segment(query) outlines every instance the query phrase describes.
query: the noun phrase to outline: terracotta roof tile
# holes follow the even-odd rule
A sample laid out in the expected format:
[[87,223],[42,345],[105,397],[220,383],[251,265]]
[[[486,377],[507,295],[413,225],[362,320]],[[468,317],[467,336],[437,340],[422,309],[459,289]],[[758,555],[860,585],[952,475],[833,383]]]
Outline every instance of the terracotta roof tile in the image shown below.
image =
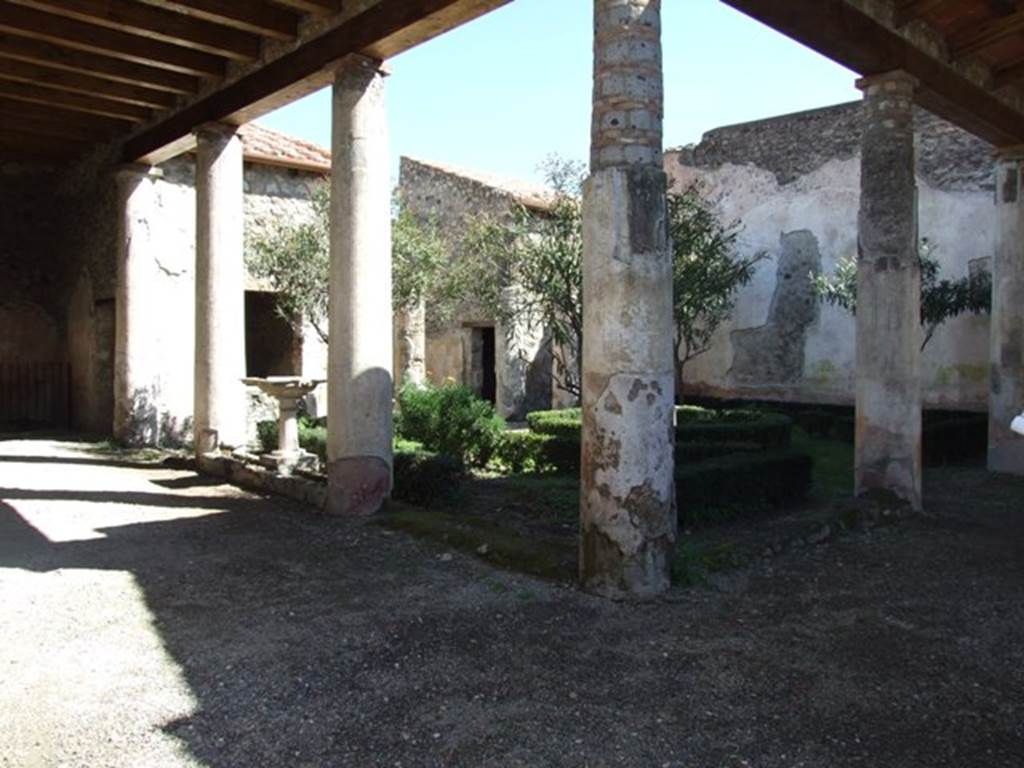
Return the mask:
[[242,141],[245,158],[251,162],[282,166],[324,173],[329,173],[331,165],[330,150],[313,143],[272,130],[254,123],[250,123],[240,127],[238,133]]

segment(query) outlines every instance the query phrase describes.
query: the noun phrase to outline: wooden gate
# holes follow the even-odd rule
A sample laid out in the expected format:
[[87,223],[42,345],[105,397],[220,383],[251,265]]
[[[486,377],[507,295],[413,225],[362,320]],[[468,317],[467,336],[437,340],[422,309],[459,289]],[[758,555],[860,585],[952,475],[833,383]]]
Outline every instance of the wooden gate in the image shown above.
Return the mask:
[[0,362],[0,425],[19,427],[67,427],[69,423],[69,365],[65,362]]

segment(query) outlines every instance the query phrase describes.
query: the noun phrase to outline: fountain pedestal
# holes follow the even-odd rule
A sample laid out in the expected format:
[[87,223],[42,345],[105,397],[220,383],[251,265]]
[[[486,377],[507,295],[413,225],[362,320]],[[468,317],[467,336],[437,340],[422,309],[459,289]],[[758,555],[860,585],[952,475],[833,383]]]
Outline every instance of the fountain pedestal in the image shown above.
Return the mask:
[[301,448],[299,444],[297,416],[301,399],[326,380],[284,376],[272,376],[263,378],[246,378],[241,381],[247,385],[257,387],[264,393],[277,399],[279,411],[278,422],[278,449],[261,457],[263,463],[283,475],[289,475],[297,468],[316,469],[317,457]]

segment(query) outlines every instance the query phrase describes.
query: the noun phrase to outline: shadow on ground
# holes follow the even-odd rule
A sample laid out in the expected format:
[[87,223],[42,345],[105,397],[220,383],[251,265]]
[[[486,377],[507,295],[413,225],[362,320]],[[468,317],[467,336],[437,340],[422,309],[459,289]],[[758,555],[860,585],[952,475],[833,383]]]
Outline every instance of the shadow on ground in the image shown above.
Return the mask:
[[[0,466],[0,565],[34,581],[60,574],[61,584],[38,587],[72,613],[113,597],[75,587],[75,580],[98,570],[130,573],[144,598],[150,623],[193,696],[193,710],[162,725],[184,748],[180,766],[539,766],[972,766],[1020,768],[1024,753],[1024,482],[971,470],[947,470],[928,478],[929,507],[939,518],[844,538],[825,547],[810,547],[737,574],[720,589],[677,590],[664,602],[640,606],[610,604],[549,583],[491,569],[485,564],[367,523],[321,519],[293,504],[241,494],[217,495],[206,482],[182,471],[87,466],[92,487],[48,490],[34,471],[61,472],[60,445],[54,443],[52,463],[22,462],[8,451]],[[10,610],[5,643],[32,643],[35,605],[22,602],[0,578]],[[54,542],[28,521],[60,527],[59,515],[85,515],[100,538]],[[98,724],[133,708],[133,701],[102,699],[79,702]],[[64,639],[88,658],[95,641],[71,624]],[[113,740],[107,765],[120,765],[117,738],[95,726],[95,741]],[[80,764],[54,744],[51,763]],[[16,708],[18,692],[0,692],[0,708]],[[163,686],[161,670],[152,670],[152,686]],[[190,516],[156,520],[185,509]],[[118,490],[129,474],[137,485]]]

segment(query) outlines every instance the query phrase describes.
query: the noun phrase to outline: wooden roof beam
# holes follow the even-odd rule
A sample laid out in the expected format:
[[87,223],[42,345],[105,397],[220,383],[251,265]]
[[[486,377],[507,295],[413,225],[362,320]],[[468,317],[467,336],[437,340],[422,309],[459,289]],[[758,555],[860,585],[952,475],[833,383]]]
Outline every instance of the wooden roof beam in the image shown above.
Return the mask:
[[4,58],[0,51],[0,79],[13,80],[43,87],[97,95],[115,100],[151,108],[169,108],[175,105],[178,97],[172,93],[147,88],[122,82],[108,80],[74,71],[49,68],[26,62]]
[[208,53],[154,40],[76,20],[6,3],[0,5],[0,30],[43,41],[192,75],[222,77],[225,71],[225,63],[222,58]]
[[40,87],[8,80],[0,80],[0,95],[8,98],[120,119],[129,122],[143,122],[151,117],[152,110],[139,106],[98,97]]
[[1007,15],[998,17],[989,21],[960,32],[948,41],[953,61],[959,60],[976,53],[997,42],[1020,32],[1024,29],[1024,11],[1018,11]]
[[911,22],[918,19],[943,6],[948,4],[951,0],[904,0],[897,4],[895,13],[894,22],[897,27],[902,27]]
[[64,17],[128,33],[238,60],[253,60],[260,55],[261,39],[253,34],[178,13],[125,0],[10,0],[16,4]]
[[159,162],[187,148],[189,135],[195,126],[214,121],[246,122],[287,101],[281,94],[291,97],[299,95],[295,89],[329,84],[332,76],[328,67],[346,55],[370,49],[382,40],[394,36],[436,14],[441,15],[456,7],[465,11],[451,26],[508,1],[500,0],[380,0],[379,2],[292,51],[270,62],[146,129],[124,143],[123,156],[126,161]]
[[126,128],[130,123],[120,119],[83,112],[60,108],[8,98],[0,95],[0,112],[8,115],[12,114],[44,122],[50,122],[79,129],[86,133],[92,133],[102,136],[108,136]]
[[11,109],[0,105],[0,122],[11,125],[15,125],[20,129],[41,135],[58,138],[67,137],[95,143],[103,141],[110,138],[111,132],[72,124],[65,120],[27,116],[22,109]]
[[177,94],[188,94],[196,92],[199,87],[199,80],[192,76],[110,57],[55,45],[47,42],[4,33],[0,33],[0,56],[56,69],[85,73],[112,81],[138,85]]
[[283,6],[302,12],[325,16],[340,12],[342,9],[342,0],[272,0],[277,4]]
[[141,0],[153,6],[170,10],[245,31],[280,40],[289,40],[297,36],[298,24],[298,15],[291,11],[261,0],[249,0],[243,4],[233,0]]
[[1024,114],[950,64],[915,46],[897,31],[843,0],[721,0],[726,4],[764,23],[856,72],[866,76],[901,68],[921,81],[916,103],[998,146],[1024,144]]

